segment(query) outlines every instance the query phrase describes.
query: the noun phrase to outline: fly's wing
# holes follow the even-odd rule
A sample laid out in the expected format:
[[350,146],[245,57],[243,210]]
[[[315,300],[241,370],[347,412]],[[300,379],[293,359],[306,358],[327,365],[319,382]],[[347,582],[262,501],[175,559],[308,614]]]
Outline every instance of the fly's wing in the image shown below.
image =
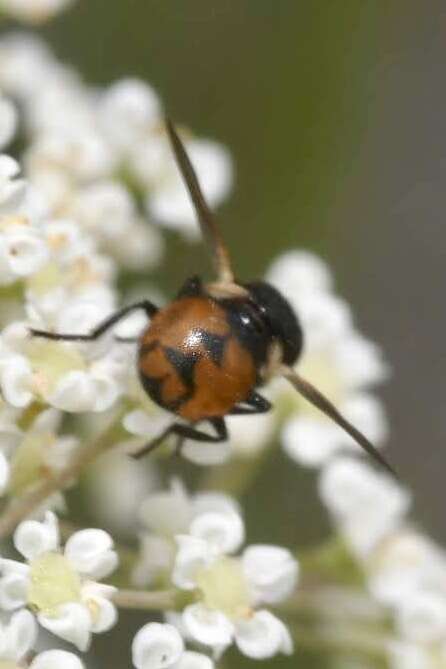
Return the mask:
[[379,452],[363,434],[344,418],[331,402],[318,390],[311,384],[300,376],[292,368],[288,368],[284,371],[284,375],[301,395],[330,418],[355,440],[357,444],[361,446],[376,462],[395,478],[399,479],[396,473]]
[[200,226],[203,236],[209,245],[212,253],[213,261],[219,282],[224,283],[234,283],[234,278],[229,253],[219,232],[213,215],[206,202],[202,192],[194,169],[187,154],[183,144],[171,121],[166,118],[166,125],[169,138],[177,163],[186,186],[191,200],[197,214]]

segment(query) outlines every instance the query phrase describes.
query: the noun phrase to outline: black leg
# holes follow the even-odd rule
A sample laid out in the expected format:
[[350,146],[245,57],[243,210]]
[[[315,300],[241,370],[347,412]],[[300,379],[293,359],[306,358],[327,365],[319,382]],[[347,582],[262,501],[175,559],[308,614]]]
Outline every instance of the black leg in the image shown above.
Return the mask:
[[229,413],[232,415],[242,415],[251,414],[266,413],[272,408],[272,404],[265,398],[259,394],[257,392],[253,391],[244,404],[247,406],[236,405]]
[[[151,452],[161,444],[169,435],[173,434],[178,435],[181,439],[179,445],[181,450],[182,443],[185,438],[204,443],[217,443],[227,440],[228,434],[226,424],[223,418],[210,418],[209,421],[215,429],[216,435],[211,435],[201,431],[191,426],[175,423],[172,424],[161,433],[161,434],[140,450],[132,455],[136,460]],[[178,445],[177,450],[178,453]]]
[[30,328],[31,335],[53,340],[74,341],[92,341],[98,338],[119,321],[136,309],[140,309],[144,310],[149,318],[153,316],[159,309],[154,304],[147,300],[141,301],[127,306],[116,312],[99,324],[91,333],[86,335],[74,334],[61,334],[42,331]]
[[121,337],[117,336],[113,338],[115,339],[115,341],[119,343],[134,343],[138,342],[139,338],[137,337]]

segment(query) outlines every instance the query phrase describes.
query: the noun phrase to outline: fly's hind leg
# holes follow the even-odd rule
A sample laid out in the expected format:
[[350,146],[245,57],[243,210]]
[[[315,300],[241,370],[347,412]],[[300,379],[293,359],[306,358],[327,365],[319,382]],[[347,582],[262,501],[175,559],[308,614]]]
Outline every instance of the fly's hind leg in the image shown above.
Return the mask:
[[176,452],[179,455],[185,439],[189,439],[203,443],[216,443],[226,441],[228,437],[228,433],[226,424],[223,418],[218,417],[207,419],[215,429],[215,434],[210,434],[202,431],[192,426],[174,423],[168,427],[156,438],[150,442],[140,450],[132,454],[132,457],[138,459],[151,452],[161,444],[169,435],[174,434],[181,438],[177,445]]

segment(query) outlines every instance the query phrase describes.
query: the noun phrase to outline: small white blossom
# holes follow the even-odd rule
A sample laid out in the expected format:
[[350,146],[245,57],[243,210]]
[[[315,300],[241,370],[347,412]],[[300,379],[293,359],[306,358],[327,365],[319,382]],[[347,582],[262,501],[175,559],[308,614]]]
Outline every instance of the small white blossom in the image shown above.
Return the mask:
[[132,645],[132,657],[133,665],[138,669],[166,669],[176,666],[184,651],[184,644],[182,639],[175,627],[167,624],[149,623],[139,630],[134,639]]
[[321,498],[331,513],[340,531],[353,549],[359,556],[364,558],[382,541],[401,525],[410,506],[411,500],[410,494],[386,474],[373,470],[369,464],[363,461],[342,457],[333,461],[326,466],[322,473],[319,486]]
[[28,669],[85,669],[83,662],[74,654],[66,651],[58,650],[49,650],[38,654],[31,662]]
[[37,612],[37,618],[41,625],[59,637],[76,645],[80,650],[84,651],[90,646],[91,634],[107,631],[117,622],[116,610],[110,599],[116,589],[89,579],[108,576],[116,567],[118,561],[111,538],[102,530],[86,529],[74,533],[67,542],[63,554],[60,549],[58,524],[55,515],[48,511],[43,522],[28,520],[21,523],[14,534],[14,546],[27,559],[27,564],[5,559],[0,560],[0,603],[4,609],[11,610],[28,605]]
[[224,494],[203,492],[190,496],[180,479],[173,479],[168,490],[150,494],[141,505],[139,514],[140,520],[145,530],[141,534],[141,554],[133,575],[135,583],[142,585],[152,582],[159,575],[171,571],[177,550],[175,538],[178,534],[193,532],[193,536],[209,540],[215,544],[228,547],[228,551],[235,550],[242,541],[244,536],[237,503],[230,497]]
[[419,532],[412,529],[403,527],[391,535],[383,542],[377,548],[370,556],[366,564],[368,580],[368,586],[374,597],[386,605],[398,608],[405,600],[411,600],[413,595],[418,592],[436,592],[446,598],[446,553],[432,541]]
[[[199,515],[192,525],[193,534],[177,536],[178,548],[172,578],[177,587],[187,590],[197,590],[200,594],[199,602],[186,606],[182,615],[182,623],[188,635],[195,641],[208,646],[220,653],[234,641],[243,653],[254,658],[268,658],[280,652],[288,654],[292,652],[292,642],[288,631],[281,621],[268,611],[260,608],[263,603],[277,603],[290,595],[296,584],[298,573],[297,563],[287,550],[276,546],[251,546],[239,557],[230,556],[240,547],[243,535],[234,524],[219,536],[222,528],[217,513],[207,515],[204,523]],[[207,532],[197,532],[196,528],[203,525],[207,528]]]
[[137,145],[159,126],[161,115],[161,105],[158,97],[155,92],[146,82],[136,79],[124,79],[115,83],[103,92],[100,98],[99,117],[107,137],[116,148],[125,152],[130,150]]

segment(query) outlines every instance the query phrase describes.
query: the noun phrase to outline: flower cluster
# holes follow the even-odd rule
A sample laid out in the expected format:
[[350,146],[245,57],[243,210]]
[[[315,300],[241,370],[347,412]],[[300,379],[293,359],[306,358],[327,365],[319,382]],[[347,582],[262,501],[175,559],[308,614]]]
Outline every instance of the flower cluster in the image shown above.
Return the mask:
[[394,669],[408,669],[415,667],[430,669],[444,666],[446,658],[446,553],[410,523],[408,516],[412,500],[408,491],[387,476],[375,471],[366,463],[344,457],[336,460],[323,471],[320,481],[320,493],[331,514],[338,529],[361,567],[370,596],[391,614],[395,630],[395,639],[389,643],[389,657]]
[[[231,645],[250,658],[261,660],[289,653],[315,631],[311,625],[296,634],[301,613],[306,624],[318,608],[311,599],[320,584],[306,574],[309,559],[296,559],[295,550],[262,542],[244,547],[247,533],[239,500],[202,484],[190,493],[179,476],[163,487],[166,471],[161,457],[141,465],[129,460],[128,454],[162,432],[172,417],[152,403],[136,378],[135,342],[148,319],[136,313],[95,341],[62,341],[31,336],[30,329],[86,335],[123,302],[117,279],[144,280],[145,294],[159,295],[155,286],[147,286],[145,273],[157,267],[164,254],[163,226],[180,232],[189,242],[197,238],[198,227],[165,136],[161,99],[149,83],[128,77],[103,88],[87,85],[73,68],[59,62],[41,39],[13,32],[0,38],[0,151],[18,135],[25,149],[20,160],[0,153],[0,494],[4,508],[0,518],[0,669],[83,669],[83,660],[69,650],[38,650],[65,641],[78,653],[88,652],[95,635],[117,628],[117,607],[146,609],[147,621],[134,637],[130,652],[135,669],[212,669]],[[228,417],[230,437],[226,444],[202,444],[185,440],[182,453],[195,464],[215,465],[232,458],[233,464],[256,467],[263,463],[263,451],[281,441],[285,454],[301,465],[319,468],[319,494],[330,515],[334,529],[362,577],[361,593],[368,605],[384,613],[387,635],[383,640],[383,653],[394,669],[435,669],[446,666],[446,555],[408,521],[411,493],[364,460],[355,443],[283,382],[274,381],[264,390],[276,410],[262,415]],[[307,251],[295,250],[276,258],[265,277],[283,293],[299,315],[306,343],[297,369],[334,402],[341,412],[380,447],[387,437],[386,415],[373,390],[389,373],[379,349],[357,331],[349,305],[335,294],[333,278],[325,262]],[[224,146],[179,129],[209,204],[216,207],[228,193],[232,182],[232,163]],[[62,524],[55,514],[68,511],[64,491],[84,474],[82,493],[93,494],[91,512],[108,530],[73,528],[73,518]],[[71,4],[69,0],[0,0],[0,11],[25,21],[38,22]],[[330,628],[324,610],[322,630]],[[305,602],[310,602],[311,616],[305,616]],[[326,638],[338,637],[336,625]],[[129,542],[118,546],[117,536]]]

